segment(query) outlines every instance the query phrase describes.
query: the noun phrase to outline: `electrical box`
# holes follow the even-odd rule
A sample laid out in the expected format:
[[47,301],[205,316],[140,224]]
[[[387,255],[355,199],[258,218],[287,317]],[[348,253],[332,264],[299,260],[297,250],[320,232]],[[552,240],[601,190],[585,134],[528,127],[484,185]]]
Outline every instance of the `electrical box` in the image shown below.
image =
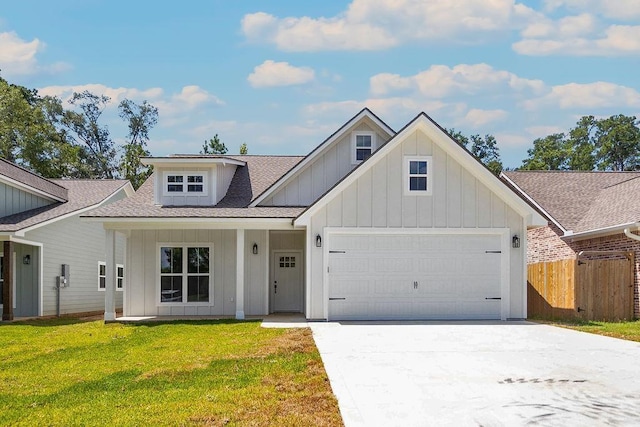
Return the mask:
[[62,287],[68,287],[70,284],[70,266],[67,264],[62,264],[61,272],[60,283]]

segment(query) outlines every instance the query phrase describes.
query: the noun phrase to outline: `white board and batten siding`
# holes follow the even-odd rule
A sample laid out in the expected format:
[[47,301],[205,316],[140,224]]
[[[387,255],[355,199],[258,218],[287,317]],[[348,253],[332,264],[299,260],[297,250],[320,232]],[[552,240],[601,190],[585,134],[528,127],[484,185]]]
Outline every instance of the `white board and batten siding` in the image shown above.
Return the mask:
[[287,180],[279,190],[259,204],[263,206],[308,206],[322,195],[353,169],[357,165],[352,163],[352,134],[359,132],[372,132],[374,136],[373,140],[374,151],[383,145],[390,137],[387,133],[366,117],[346,131],[342,137],[316,155],[315,159],[311,163]]
[[[317,234],[323,236],[323,248],[308,244],[310,260],[308,264],[309,297],[307,301],[307,317],[313,319],[324,319],[329,316],[328,303],[329,294],[327,273],[330,250],[342,250],[337,246],[341,230],[365,230],[373,236],[383,235],[398,230],[399,234],[410,233],[420,236],[434,236],[487,234],[489,240],[499,238],[502,243],[499,249],[487,248],[501,251],[500,273],[502,286],[501,314],[498,318],[522,318],[526,316],[524,276],[523,271],[525,261],[524,248],[511,249],[510,237],[515,233],[522,237],[525,233],[523,217],[515,211],[424,133],[419,129],[408,135],[353,182],[336,195],[311,216],[307,232],[311,239]],[[405,177],[403,173],[404,156],[432,156],[432,195],[404,195]],[[463,245],[465,240],[457,240],[458,244]],[[452,317],[462,319],[463,314]]]
[[[177,229],[175,230],[132,230],[127,240],[127,264],[141,267],[128,270],[126,280],[133,285],[125,289],[127,303],[124,309],[124,316],[233,316],[236,312],[236,230],[222,229],[188,230]],[[211,247],[213,254],[210,258],[210,297],[208,303],[191,304],[187,303],[160,303],[159,245],[181,246],[203,244]],[[267,299],[268,251],[268,230],[245,230],[244,307],[245,315],[263,315],[268,313]],[[255,242],[258,247],[258,254],[251,253]]]
[[55,202],[39,196],[4,183],[0,181],[0,217],[8,216],[14,214],[41,207],[46,206]]
[[[104,311],[105,303],[105,292],[99,290],[98,261],[106,261],[105,248],[105,232],[102,224],[89,222],[81,221],[78,214],[70,217],[25,233],[25,239],[41,243],[43,247],[43,281],[41,285],[43,306],[42,315],[56,315],[56,278],[61,275],[61,264],[68,264],[70,268],[70,282],[68,287],[62,288],[60,298],[60,314],[99,311]],[[123,235],[116,233],[116,263],[124,265],[125,239]],[[122,307],[123,301],[123,292],[119,291],[116,294],[116,308]],[[112,202],[125,196],[119,195],[114,197]],[[127,268],[125,265],[125,276]]]

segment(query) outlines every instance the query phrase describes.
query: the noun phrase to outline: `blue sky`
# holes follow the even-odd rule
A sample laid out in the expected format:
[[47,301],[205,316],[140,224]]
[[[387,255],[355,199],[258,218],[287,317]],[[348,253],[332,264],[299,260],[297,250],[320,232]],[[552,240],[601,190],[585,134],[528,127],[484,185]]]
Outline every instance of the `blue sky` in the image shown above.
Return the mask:
[[423,110],[445,128],[456,128],[466,134],[495,134],[506,166],[518,167],[535,138],[570,129],[582,115],[608,116],[615,114],[640,115],[640,0],[455,0],[373,0],[289,1],[227,0],[166,2],[105,0],[7,1],[0,10],[0,75],[8,80],[67,100],[73,91],[89,90],[111,96],[112,102],[103,115],[114,139],[121,140],[127,131],[119,121],[115,107],[121,99],[147,100],[160,109],[159,125],[151,131],[150,151],[155,155],[199,152],[204,141],[218,133],[231,152],[236,154],[241,143],[247,143],[250,154],[306,154],[366,105],[394,129],[399,129]]

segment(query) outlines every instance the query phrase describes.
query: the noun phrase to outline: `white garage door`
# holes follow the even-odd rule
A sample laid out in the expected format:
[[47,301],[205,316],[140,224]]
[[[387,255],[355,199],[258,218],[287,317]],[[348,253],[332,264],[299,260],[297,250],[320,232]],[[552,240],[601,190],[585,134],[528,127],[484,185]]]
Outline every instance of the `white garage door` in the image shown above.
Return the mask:
[[500,319],[501,297],[501,240],[499,235],[439,235],[409,234],[401,235],[379,234],[329,234],[329,320],[416,319]]

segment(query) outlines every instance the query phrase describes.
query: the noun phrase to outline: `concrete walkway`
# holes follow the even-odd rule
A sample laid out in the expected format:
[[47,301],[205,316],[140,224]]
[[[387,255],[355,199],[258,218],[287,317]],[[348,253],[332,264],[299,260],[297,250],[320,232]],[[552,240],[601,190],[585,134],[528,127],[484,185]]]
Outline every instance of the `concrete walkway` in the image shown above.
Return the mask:
[[334,392],[337,397],[346,426],[430,426],[455,425],[514,426],[525,425],[558,426],[640,425],[640,343],[631,342],[527,322],[369,322],[365,323],[310,323]]

